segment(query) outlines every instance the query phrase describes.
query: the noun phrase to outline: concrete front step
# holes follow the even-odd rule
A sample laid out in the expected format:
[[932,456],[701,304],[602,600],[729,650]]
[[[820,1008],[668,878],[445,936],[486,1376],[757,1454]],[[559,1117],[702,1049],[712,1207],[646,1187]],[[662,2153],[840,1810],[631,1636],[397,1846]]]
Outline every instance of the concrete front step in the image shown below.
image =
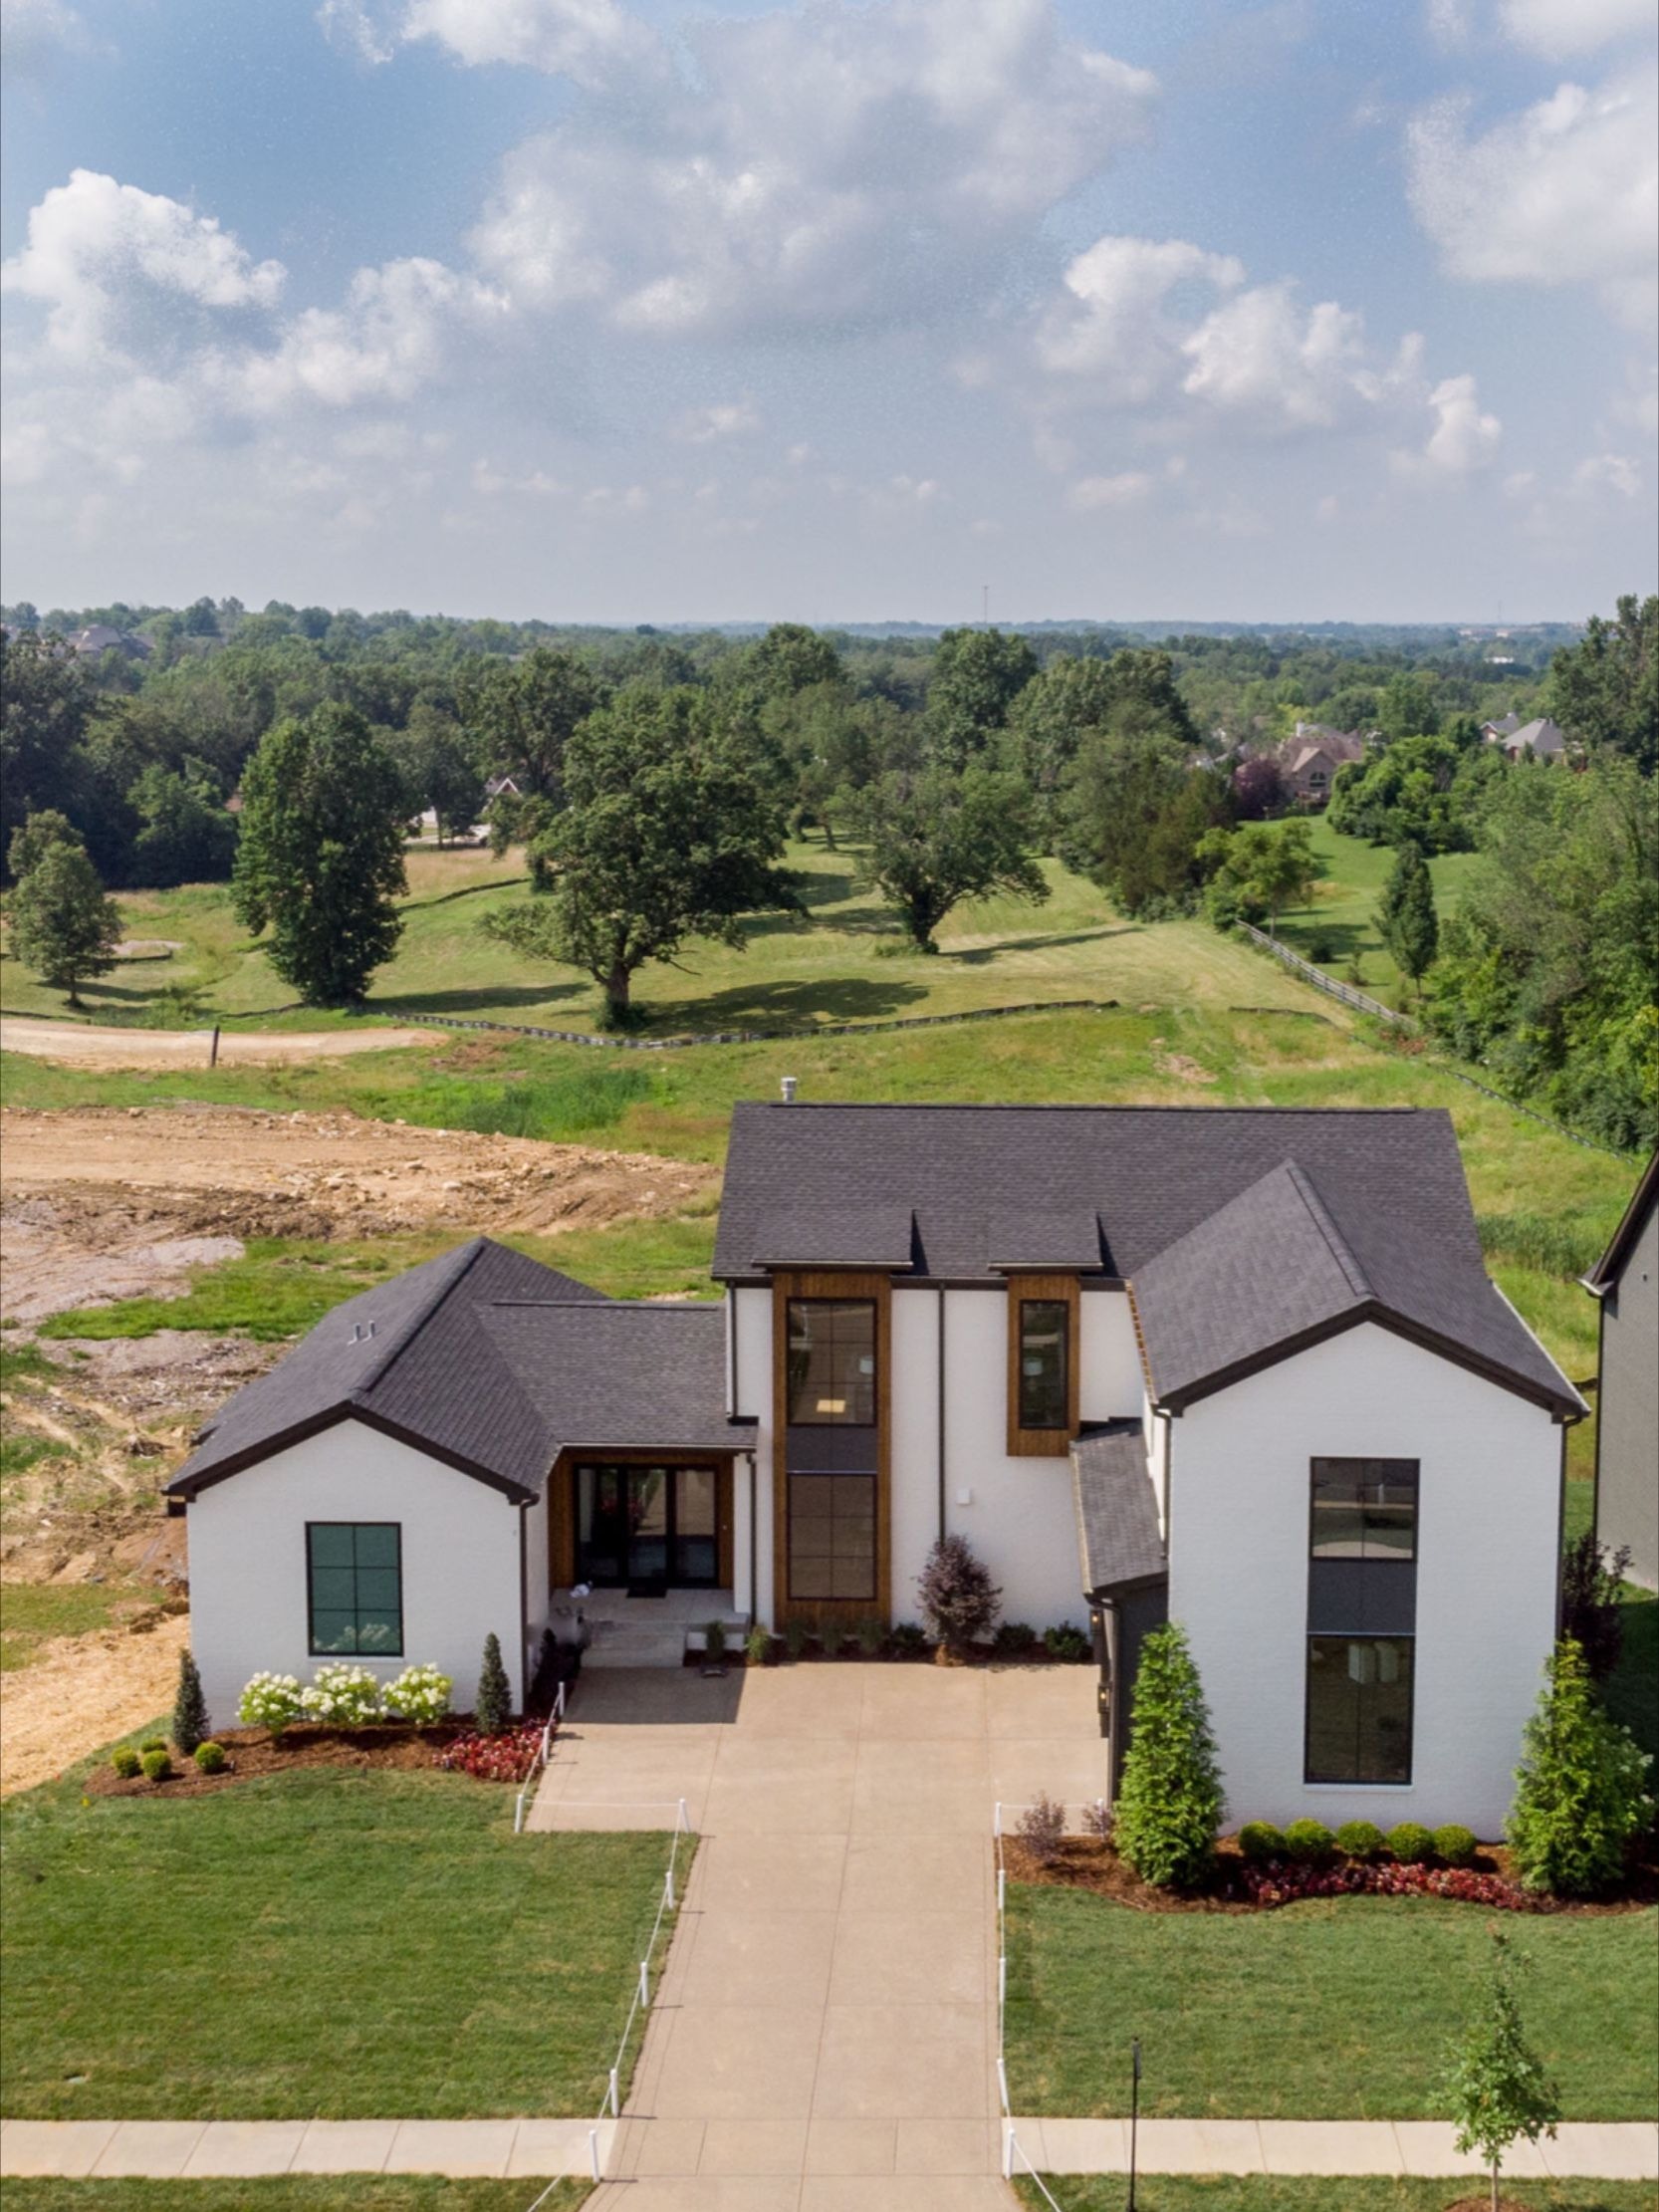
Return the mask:
[[728,1652],[738,1651],[749,1628],[749,1616],[735,1612],[709,1613],[693,1623],[679,1610],[651,1620],[648,1601],[633,1600],[625,1616],[590,1620],[593,1638],[583,1655],[585,1668],[636,1668],[679,1667],[688,1652],[703,1649],[709,1620],[719,1617],[724,1628]]

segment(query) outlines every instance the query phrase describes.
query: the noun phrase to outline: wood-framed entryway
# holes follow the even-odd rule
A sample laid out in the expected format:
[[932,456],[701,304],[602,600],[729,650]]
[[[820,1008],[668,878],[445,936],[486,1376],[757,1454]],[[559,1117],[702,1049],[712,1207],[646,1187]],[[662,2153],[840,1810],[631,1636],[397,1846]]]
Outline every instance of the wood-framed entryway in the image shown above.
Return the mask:
[[[665,1479],[663,1486],[652,1486],[653,1502],[659,1495],[664,1502],[663,1525],[670,1537],[675,1533],[676,1497],[700,1493],[701,1485],[674,1483],[679,1471],[713,1476],[713,1574],[705,1573],[699,1560],[696,1573],[677,1575],[673,1558],[668,1559],[664,1587],[731,1591],[734,1579],[735,1545],[733,1455],[705,1451],[600,1447],[590,1450],[562,1451],[549,1480],[548,1555],[549,1589],[568,1590],[583,1578],[584,1560],[580,1533],[579,1492],[585,1481],[584,1469],[637,1470],[642,1478],[658,1470]],[[627,1587],[626,1561],[615,1575],[604,1578],[609,1587]]]

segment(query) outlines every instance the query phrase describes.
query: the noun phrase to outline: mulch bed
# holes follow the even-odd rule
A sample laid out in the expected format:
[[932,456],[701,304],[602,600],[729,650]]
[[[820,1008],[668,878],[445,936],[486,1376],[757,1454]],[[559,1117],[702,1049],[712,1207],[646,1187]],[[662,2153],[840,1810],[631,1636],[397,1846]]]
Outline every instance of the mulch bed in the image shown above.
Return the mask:
[[[1229,1894],[1243,1863],[1232,1837],[1218,1841],[1215,1876],[1203,1891],[1177,1894],[1145,1882],[1120,1858],[1110,1844],[1085,1837],[1066,1837],[1053,1863],[1041,1864],[1015,1835],[1003,1839],[1004,1858],[1011,1881],[1083,1890],[1138,1911],[1248,1914],[1285,1908]],[[1540,1896],[1526,1909],[1541,1913],[1601,1916],[1629,1912],[1659,1902],[1659,1868],[1645,1864],[1635,1869],[1625,1890],[1614,1899],[1586,1902]],[[1484,1845],[1473,1863],[1473,1870],[1513,1880],[1511,1857],[1505,1845]]]
[[419,1730],[402,1723],[383,1723],[349,1729],[302,1723],[286,1729],[279,1744],[266,1729],[251,1728],[216,1731],[212,1740],[223,1745],[230,1763],[225,1772],[209,1776],[174,1754],[175,1775],[165,1781],[153,1784],[141,1776],[122,1780],[107,1762],[92,1772],[84,1786],[89,1795],[101,1797],[173,1797],[206,1794],[258,1776],[290,1772],[300,1768],[385,1768],[432,1771],[438,1752],[471,1729],[470,1717],[454,1716],[445,1721]]

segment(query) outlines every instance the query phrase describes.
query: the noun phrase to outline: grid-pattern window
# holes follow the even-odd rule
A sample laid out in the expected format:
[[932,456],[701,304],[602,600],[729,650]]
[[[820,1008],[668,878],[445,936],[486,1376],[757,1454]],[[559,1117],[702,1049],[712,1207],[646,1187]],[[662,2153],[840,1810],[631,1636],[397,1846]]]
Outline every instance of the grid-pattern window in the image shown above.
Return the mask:
[[1305,1779],[1311,1783],[1402,1784],[1411,1781],[1414,1642],[1412,1637],[1352,1637],[1312,1635],[1307,1640]]
[[1317,1458],[1312,1461],[1311,1554],[1313,1559],[1395,1562],[1415,1559],[1419,1462],[1414,1460]]
[[1069,1381],[1069,1307],[1066,1301],[1021,1300],[1019,1316],[1019,1427],[1025,1430],[1063,1430],[1068,1427]]
[[874,1426],[876,1419],[876,1303],[872,1300],[801,1299],[788,1302],[788,1419],[792,1426]]
[[395,1656],[403,1651],[399,1524],[310,1523],[307,1528],[310,1648],[314,1654]]
[[789,1595],[792,1599],[857,1599],[872,1602],[876,1596],[876,1483],[872,1475],[839,1473],[789,1476]]

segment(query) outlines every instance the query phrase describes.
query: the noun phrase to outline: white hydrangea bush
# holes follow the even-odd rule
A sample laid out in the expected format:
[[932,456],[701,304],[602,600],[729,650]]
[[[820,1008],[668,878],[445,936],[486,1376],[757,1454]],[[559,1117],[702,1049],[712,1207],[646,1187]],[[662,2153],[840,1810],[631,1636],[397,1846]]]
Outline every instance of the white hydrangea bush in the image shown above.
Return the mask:
[[313,1681],[304,1694],[305,1710],[310,1717],[326,1725],[349,1727],[365,1724],[381,1717],[381,1689],[378,1679],[366,1668],[334,1661],[319,1667]]
[[443,1719],[450,1710],[453,1681],[431,1662],[409,1665],[398,1677],[385,1685],[382,1693],[385,1710],[417,1726],[431,1725]]
[[304,1701],[301,1685],[295,1676],[262,1671],[251,1678],[242,1691],[238,1706],[238,1720],[245,1727],[264,1727],[275,1737],[280,1737],[284,1729],[302,1717]]

